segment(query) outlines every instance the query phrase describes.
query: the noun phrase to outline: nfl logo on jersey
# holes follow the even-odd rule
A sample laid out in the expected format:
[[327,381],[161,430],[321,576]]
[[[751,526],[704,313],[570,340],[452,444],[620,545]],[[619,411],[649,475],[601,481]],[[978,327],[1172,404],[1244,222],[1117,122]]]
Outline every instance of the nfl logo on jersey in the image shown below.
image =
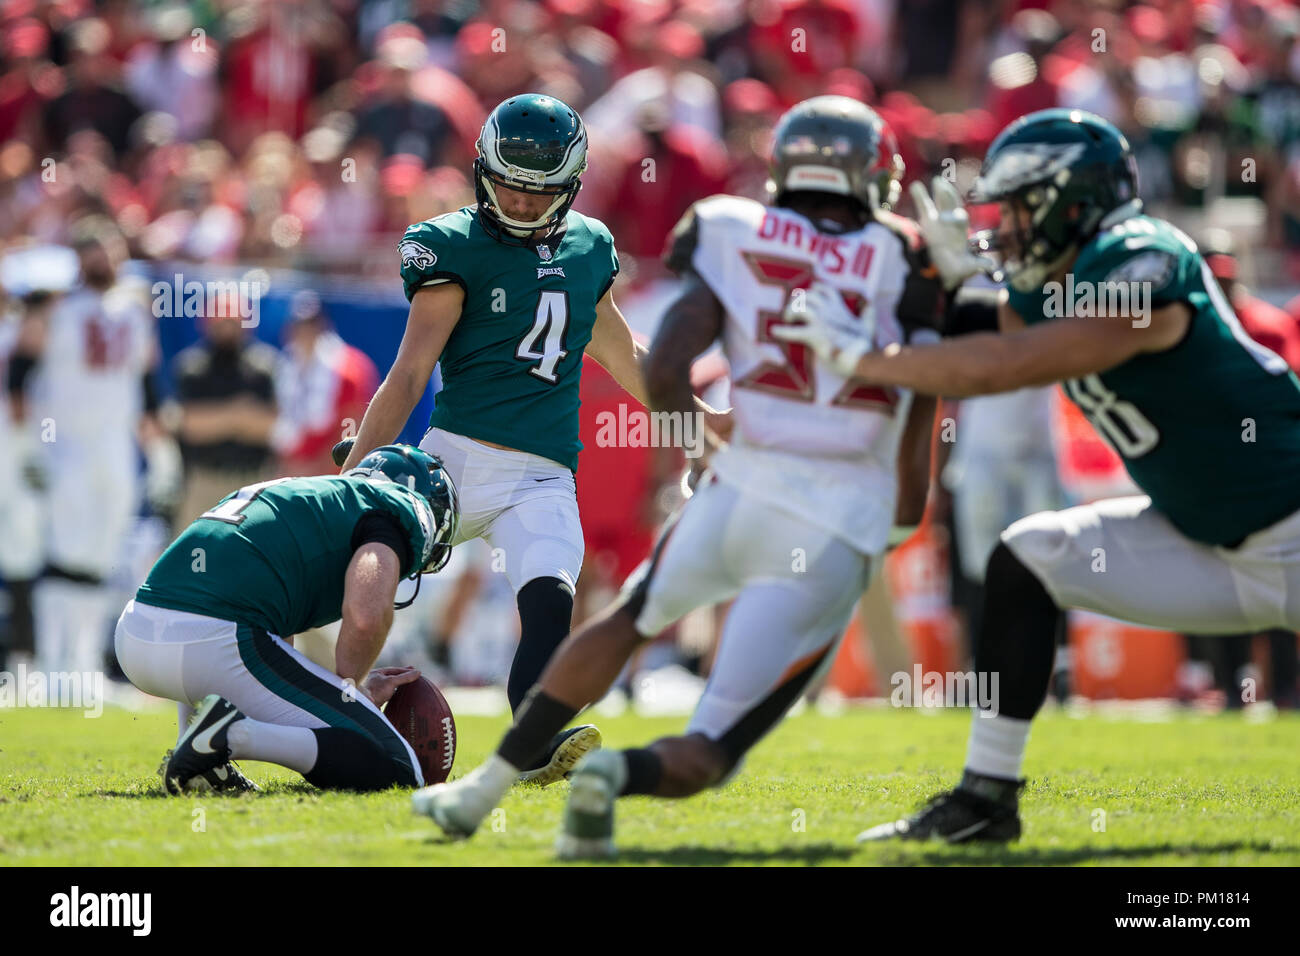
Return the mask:
[[552,257],[551,251],[548,245],[539,245],[537,248],[538,255],[542,261],[549,261]]

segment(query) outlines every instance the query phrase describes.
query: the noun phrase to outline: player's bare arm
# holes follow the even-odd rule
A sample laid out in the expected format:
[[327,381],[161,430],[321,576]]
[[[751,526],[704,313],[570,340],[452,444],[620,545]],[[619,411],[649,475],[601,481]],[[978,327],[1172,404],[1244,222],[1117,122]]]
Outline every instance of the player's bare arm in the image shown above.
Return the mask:
[[1003,333],[1018,331],[1027,327],[1024,319],[1009,305],[1007,290],[1003,289],[999,291],[999,299],[997,309],[997,319],[999,330]]
[[341,469],[343,473],[354,467],[369,450],[387,444],[395,439],[423,393],[447,341],[460,318],[465,293],[458,284],[448,282],[422,289],[413,298],[405,331],[394,362],[367,409],[351,451]]
[[394,597],[401,574],[399,557],[391,546],[378,542],[371,542],[358,549],[351,559],[345,576],[341,623],[335,658],[336,674],[345,679],[350,679],[360,686],[380,653],[392,622]]
[[645,347],[635,341],[624,317],[615,302],[611,289],[596,304],[596,317],[592,330],[592,337],[584,352],[594,359],[631,395],[644,405],[648,404],[642,368],[642,360],[647,352]]
[[722,333],[724,314],[722,306],[704,281],[693,270],[684,274],[683,288],[668,309],[647,355],[645,373],[650,407],[656,411],[687,413],[703,409],[709,417],[708,426],[720,439],[725,439],[730,429],[730,416],[715,413],[695,397],[690,382],[690,368],[696,357],[709,348]]
[[[644,363],[650,351],[634,339],[625,319],[615,303],[611,290],[597,304],[596,322],[593,327],[592,340],[585,351],[607,370],[626,391],[647,407],[651,406],[645,380]],[[724,439],[730,430],[730,413],[719,412],[697,397],[693,396],[691,402],[683,407],[685,412],[696,411],[705,413],[707,425]]]
[[938,399],[927,395],[917,395],[913,398],[899,446],[897,466],[898,486],[894,523],[897,528],[912,528],[921,522],[927,502],[930,481],[933,428]]
[[1079,317],[1056,320],[1007,334],[981,333],[926,346],[891,346],[878,353],[866,353],[857,362],[856,375],[874,383],[910,388],[926,394],[965,397],[1045,385],[1110,369],[1142,353],[1159,352],[1175,345],[1185,335],[1191,314],[1186,304],[1176,303],[1151,312],[1149,325],[1125,315],[1111,318]]

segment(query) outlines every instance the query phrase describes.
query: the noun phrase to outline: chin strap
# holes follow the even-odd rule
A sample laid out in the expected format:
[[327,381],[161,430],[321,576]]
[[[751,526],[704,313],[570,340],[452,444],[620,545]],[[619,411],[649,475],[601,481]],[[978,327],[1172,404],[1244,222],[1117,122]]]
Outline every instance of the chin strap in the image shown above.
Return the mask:
[[533,232],[546,227],[551,221],[556,212],[569,198],[569,193],[563,192],[559,193],[540,219],[529,222],[523,222],[509,218],[501,210],[493,182],[485,176],[483,180],[483,187],[489,198],[495,216],[506,231],[521,237],[529,235]]
[[394,602],[394,609],[398,610],[406,608],[410,606],[418,596],[420,589],[420,585],[422,574],[418,572],[408,578],[416,580],[416,587],[414,592],[410,598],[404,602],[398,603]]

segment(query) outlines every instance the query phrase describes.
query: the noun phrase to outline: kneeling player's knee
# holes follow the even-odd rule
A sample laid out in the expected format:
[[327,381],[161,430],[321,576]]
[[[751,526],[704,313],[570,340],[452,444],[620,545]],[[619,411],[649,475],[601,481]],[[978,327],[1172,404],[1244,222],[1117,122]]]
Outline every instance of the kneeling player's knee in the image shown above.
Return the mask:
[[345,728],[327,727],[312,730],[317,740],[318,755],[314,767],[303,776],[309,782],[322,789],[339,789],[361,791],[383,790],[393,786],[416,786],[419,780],[409,760],[396,758],[378,743],[366,735]]
[[718,784],[727,776],[734,762],[720,744],[701,734],[692,734],[686,737],[666,738],[651,746],[662,761],[662,775],[660,783],[660,795],[672,797],[686,797]]

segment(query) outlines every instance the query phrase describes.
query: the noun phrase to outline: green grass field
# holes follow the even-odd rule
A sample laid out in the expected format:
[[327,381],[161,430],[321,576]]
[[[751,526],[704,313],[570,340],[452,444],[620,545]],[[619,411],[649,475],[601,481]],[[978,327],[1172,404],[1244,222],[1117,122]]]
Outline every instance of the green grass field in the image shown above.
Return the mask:
[[[635,864],[829,864],[1300,865],[1300,715],[1254,724],[1235,716],[1182,715],[1164,723],[1046,714],[1036,725],[1025,772],[1032,778],[1023,802],[1026,836],[1012,848],[982,849],[911,845],[859,848],[852,841],[861,828],[902,814],[956,779],[963,759],[968,717],[959,711],[931,715],[886,709],[851,711],[835,718],[810,711],[790,718],[754,752],[740,777],[726,789],[683,801],[626,800],[619,805],[620,862]],[[412,815],[404,791],[361,796],[319,793],[289,772],[254,762],[243,766],[267,791],[246,797],[164,798],[154,771],[175,730],[172,709],[138,714],[110,709],[95,720],[70,710],[0,709],[0,865],[530,865],[547,863],[567,787],[512,791],[493,820],[468,843],[443,844],[428,821]],[[505,719],[465,718],[458,722],[462,744],[454,772],[463,775],[495,744]],[[623,717],[600,721],[608,745],[633,746],[682,728],[684,721]]]

